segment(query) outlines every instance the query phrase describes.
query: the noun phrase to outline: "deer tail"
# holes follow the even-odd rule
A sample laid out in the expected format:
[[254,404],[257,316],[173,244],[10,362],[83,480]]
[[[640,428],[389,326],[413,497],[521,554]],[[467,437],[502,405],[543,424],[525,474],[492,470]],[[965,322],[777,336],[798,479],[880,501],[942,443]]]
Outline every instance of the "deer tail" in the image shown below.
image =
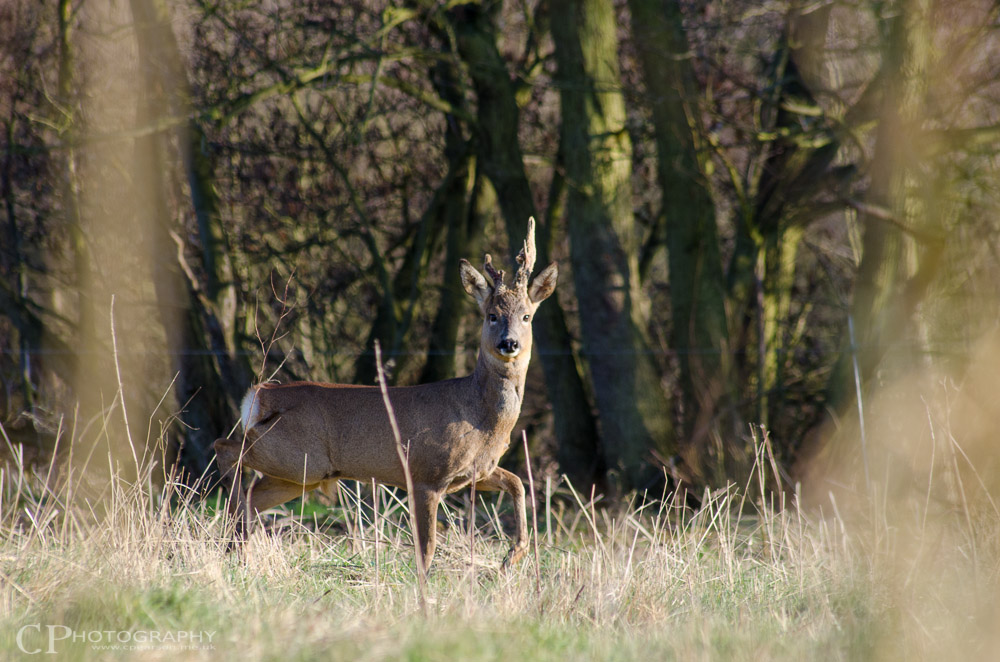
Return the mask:
[[259,387],[255,386],[249,389],[243,399],[241,406],[241,422],[244,432],[248,430],[259,422],[261,413],[260,400],[258,393]]

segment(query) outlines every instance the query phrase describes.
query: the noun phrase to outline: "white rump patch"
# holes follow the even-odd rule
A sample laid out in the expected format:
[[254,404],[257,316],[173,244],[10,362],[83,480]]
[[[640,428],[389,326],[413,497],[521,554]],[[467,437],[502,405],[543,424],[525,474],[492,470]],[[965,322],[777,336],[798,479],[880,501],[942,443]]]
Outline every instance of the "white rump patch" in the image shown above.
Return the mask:
[[260,410],[260,402],[257,396],[257,387],[251,387],[247,392],[241,404],[241,421],[244,431],[249,430],[259,420]]

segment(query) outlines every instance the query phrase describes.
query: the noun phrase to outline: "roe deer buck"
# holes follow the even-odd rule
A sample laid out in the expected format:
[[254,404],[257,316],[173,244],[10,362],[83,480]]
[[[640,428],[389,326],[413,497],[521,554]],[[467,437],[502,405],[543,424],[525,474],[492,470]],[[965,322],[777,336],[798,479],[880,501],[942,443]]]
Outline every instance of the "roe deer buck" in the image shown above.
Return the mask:
[[[555,291],[558,266],[553,262],[529,282],[535,261],[534,220],[530,218],[525,243],[517,258],[519,267],[511,287],[504,284],[504,272],[495,269],[487,253],[484,266],[492,285],[464,259],[460,262],[463,287],[476,301],[484,317],[476,369],[466,377],[414,386],[387,389],[407,454],[415,504],[416,538],[423,569],[429,568],[435,549],[437,507],[442,496],[469,486],[474,480],[476,491],[505,491],[513,497],[516,531],[511,548],[504,561],[505,567],[519,560],[527,549],[525,490],[518,476],[497,466],[510,443],[510,436],[519,415],[532,345],[531,317],[541,302]],[[337,479],[372,480],[406,489],[406,479],[379,387],[300,382],[283,385],[265,383],[249,388],[241,407],[243,439],[219,439],[214,443],[222,476],[234,476],[229,510],[237,519],[237,535],[245,536],[258,513]],[[247,497],[240,482],[239,466],[252,468],[264,475]]]

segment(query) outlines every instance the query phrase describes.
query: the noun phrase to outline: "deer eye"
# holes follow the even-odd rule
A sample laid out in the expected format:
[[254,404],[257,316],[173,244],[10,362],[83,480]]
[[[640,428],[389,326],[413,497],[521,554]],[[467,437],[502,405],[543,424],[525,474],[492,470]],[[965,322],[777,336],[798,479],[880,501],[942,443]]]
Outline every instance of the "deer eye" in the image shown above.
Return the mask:
[[492,314],[489,314],[488,318],[491,323],[495,323],[497,321],[497,317],[496,315],[491,313]]
[[527,323],[530,319],[530,315],[529,314],[525,314],[522,319],[523,321]]

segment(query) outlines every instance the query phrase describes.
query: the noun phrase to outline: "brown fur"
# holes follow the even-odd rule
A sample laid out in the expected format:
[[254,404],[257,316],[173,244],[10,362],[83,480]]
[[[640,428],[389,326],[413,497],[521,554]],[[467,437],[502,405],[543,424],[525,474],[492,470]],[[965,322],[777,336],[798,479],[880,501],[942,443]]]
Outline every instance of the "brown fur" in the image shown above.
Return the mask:
[[[509,446],[511,433],[519,416],[532,343],[530,319],[539,303],[555,291],[557,268],[553,262],[528,285],[533,259],[533,221],[514,288],[508,288],[496,277],[492,286],[467,262],[462,260],[462,281],[467,292],[476,299],[484,316],[479,354],[474,372],[465,377],[416,386],[389,388],[389,394],[409,461],[416,505],[417,532],[425,569],[434,555],[436,507],[444,494],[467,488],[474,480],[477,491],[505,491],[513,497],[517,530],[504,566],[520,560],[528,546],[523,485],[518,477],[496,465]],[[244,404],[244,438],[214,442],[220,470],[234,479],[229,511],[237,517],[239,534],[244,535],[262,511],[340,479],[373,480],[405,489],[406,481],[380,390],[374,387],[302,382],[282,385],[262,384],[249,389]],[[248,495],[242,490],[238,469],[241,465],[265,474]],[[517,341],[518,353],[510,355],[509,341]]]

